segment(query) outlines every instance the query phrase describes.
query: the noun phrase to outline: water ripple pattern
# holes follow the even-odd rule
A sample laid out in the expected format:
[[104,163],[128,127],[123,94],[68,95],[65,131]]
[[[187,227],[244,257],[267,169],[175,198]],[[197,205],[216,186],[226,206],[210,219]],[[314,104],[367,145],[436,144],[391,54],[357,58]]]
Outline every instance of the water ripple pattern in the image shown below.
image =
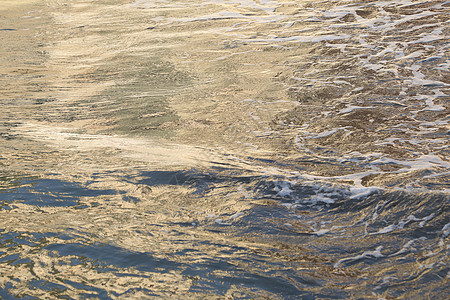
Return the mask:
[[36,0],[16,1],[4,0],[0,2],[0,250],[0,298],[9,299],[343,299],[446,299],[449,292],[448,242],[450,231],[449,90],[449,22],[450,2],[410,0],[379,1],[195,0]]

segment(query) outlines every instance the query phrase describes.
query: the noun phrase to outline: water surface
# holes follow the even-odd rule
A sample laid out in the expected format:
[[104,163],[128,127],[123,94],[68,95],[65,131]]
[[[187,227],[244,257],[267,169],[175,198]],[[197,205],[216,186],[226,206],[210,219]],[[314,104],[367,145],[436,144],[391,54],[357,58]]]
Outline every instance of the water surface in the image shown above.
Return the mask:
[[441,1],[288,1],[202,0],[189,1],[113,0],[91,1],[44,0],[15,2],[0,1],[0,296],[7,299],[75,298],[225,298],[314,299],[371,298],[443,299],[448,292],[449,180],[449,3]]

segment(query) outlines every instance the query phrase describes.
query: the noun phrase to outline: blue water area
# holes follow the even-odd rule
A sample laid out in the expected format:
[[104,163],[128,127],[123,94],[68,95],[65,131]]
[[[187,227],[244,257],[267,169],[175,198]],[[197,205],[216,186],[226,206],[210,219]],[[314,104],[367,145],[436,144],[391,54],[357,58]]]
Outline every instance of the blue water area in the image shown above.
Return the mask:
[[[113,273],[117,276],[140,276],[144,277],[178,273],[191,282],[190,293],[225,295],[234,286],[245,287],[250,293],[264,291],[282,296],[286,299],[296,299],[300,294],[306,299],[315,299],[307,292],[303,293],[299,290],[298,285],[313,286],[320,285],[318,281],[311,281],[310,276],[300,276],[295,273],[285,276],[289,270],[289,266],[261,269],[266,263],[263,257],[258,254],[251,254],[247,248],[208,241],[199,242],[203,247],[216,249],[217,253],[213,255],[204,252],[200,249],[186,248],[174,252],[168,257],[160,257],[159,253],[133,251],[109,244],[99,243],[81,243],[77,241],[63,240],[59,243],[50,243],[49,237],[64,237],[54,233],[27,233],[11,232],[0,235],[0,243],[10,249],[6,253],[0,254],[0,264],[16,265],[23,264],[32,269],[37,262],[33,262],[23,254],[17,253],[23,244],[32,245],[35,251],[48,250],[50,256],[57,259],[61,257],[60,264],[89,266],[99,273]],[[34,289],[49,291],[55,295],[62,295],[69,286],[79,291],[79,297],[84,298],[109,299],[124,296],[113,291],[107,291],[98,286],[92,285],[87,281],[83,282],[64,279],[60,282],[52,282],[42,278],[30,280],[27,284]],[[152,290],[152,286],[131,287],[126,293],[141,291],[149,296],[158,294],[159,290]],[[7,284],[0,292],[0,298],[5,299],[15,299],[8,294],[8,290],[13,288]],[[137,270],[141,274],[136,274],[128,270]],[[25,299],[38,299],[24,295]],[[186,260],[186,257],[194,258]]]
[[192,179],[192,175],[184,171],[145,171],[140,174],[140,177],[144,177],[137,183],[151,186],[166,185],[181,185],[185,184]]
[[163,273],[180,268],[182,265],[174,261],[154,257],[149,253],[133,252],[113,245],[105,244],[85,245],[77,243],[70,243],[66,244],[54,244],[46,246],[45,249],[58,252],[60,256],[65,256],[74,255],[83,259],[73,262],[73,264],[83,263],[83,260],[93,261],[98,271],[105,269],[110,272],[110,266],[114,266],[118,268],[128,268],[132,267],[138,270],[146,272],[158,270]]
[[14,202],[21,202],[29,205],[49,207],[64,207],[75,206],[78,204],[80,197],[96,197],[102,195],[112,195],[118,193],[114,190],[90,189],[77,183],[69,182],[53,179],[36,179],[22,181],[20,187],[7,190],[0,193],[0,199],[5,207],[5,203],[12,206]]
[[[86,245],[77,243],[55,244],[48,245],[44,249],[52,251],[60,256],[75,256],[79,259],[72,259],[72,265],[83,264],[87,261],[91,261],[98,272],[114,272],[118,276],[124,275],[129,276],[129,272],[124,272],[124,269],[131,268],[149,274],[167,274],[175,271],[179,272],[188,279],[193,280],[190,292],[198,293],[225,294],[233,285],[245,286],[256,291],[261,289],[287,297],[292,297],[299,294],[298,288],[283,276],[277,276],[277,271],[257,273],[240,266],[239,261],[244,264],[249,262],[247,255],[230,260],[225,257],[209,257],[192,248],[173,254],[173,259],[159,258],[154,256],[150,253],[135,252],[111,245],[105,244]],[[105,292],[97,288],[66,280],[65,283],[71,285],[77,289],[91,292],[98,297],[108,298]],[[191,263],[177,262],[188,253],[193,252],[203,259]],[[227,248],[221,254],[225,255],[227,251],[238,252],[246,249],[231,248],[218,244],[209,244],[218,248]],[[152,294],[151,290],[145,290],[146,294]],[[213,271],[220,271],[220,275],[216,274]],[[300,277],[298,282],[304,281]],[[113,292],[117,296],[121,296]]]

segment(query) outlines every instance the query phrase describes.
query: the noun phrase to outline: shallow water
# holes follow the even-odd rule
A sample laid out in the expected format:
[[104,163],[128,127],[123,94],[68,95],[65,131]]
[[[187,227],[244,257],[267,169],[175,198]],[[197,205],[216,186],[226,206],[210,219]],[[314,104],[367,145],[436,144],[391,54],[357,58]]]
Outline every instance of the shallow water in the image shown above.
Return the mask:
[[449,1],[256,1],[234,0],[189,1],[113,0],[91,1],[42,0],[17,2],[0,0],[0,297],[7,299],[97,298],[102,299],[180,298],[393,299],[444,299],[448,293],[449,183]]

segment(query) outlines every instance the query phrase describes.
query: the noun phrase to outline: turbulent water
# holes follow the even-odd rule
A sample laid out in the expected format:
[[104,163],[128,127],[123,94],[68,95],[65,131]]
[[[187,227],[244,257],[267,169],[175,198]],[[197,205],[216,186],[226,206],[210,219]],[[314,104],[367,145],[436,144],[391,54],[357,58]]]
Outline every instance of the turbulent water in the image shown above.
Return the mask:
[[0,297],[6,299],[114,299],[179,298],[232,299],[250,298],[289,299],[445,299],[449,293],[449,183],[450,1],[391,1],[229,0],[38,0],[18,1],[0,0]]

